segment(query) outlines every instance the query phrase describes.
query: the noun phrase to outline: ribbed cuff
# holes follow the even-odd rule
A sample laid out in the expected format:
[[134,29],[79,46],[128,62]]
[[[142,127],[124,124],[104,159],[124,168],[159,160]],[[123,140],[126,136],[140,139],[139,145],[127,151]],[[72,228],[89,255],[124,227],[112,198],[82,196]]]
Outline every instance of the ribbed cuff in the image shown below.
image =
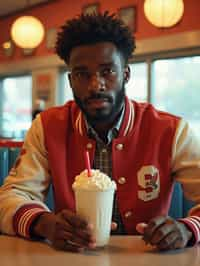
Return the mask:
[[191,230],[193,234],[193,238],[192,241],[190,241],[189,245],[194,245],[198,243],[199,241],[200,243],[200,217],[198,216],[189,216],[189,217],[181,219],[179,219],[177,220],[183,223]]
[[30,227],[33,221],[39,214],[47,212],[47,210],[40,205],[36,204],[28,204],[30,205],[25,205],[18,209],[14,216],[13,221],[13,227],[16,234],[24,237],[25,238],[31,238],[30,233]]

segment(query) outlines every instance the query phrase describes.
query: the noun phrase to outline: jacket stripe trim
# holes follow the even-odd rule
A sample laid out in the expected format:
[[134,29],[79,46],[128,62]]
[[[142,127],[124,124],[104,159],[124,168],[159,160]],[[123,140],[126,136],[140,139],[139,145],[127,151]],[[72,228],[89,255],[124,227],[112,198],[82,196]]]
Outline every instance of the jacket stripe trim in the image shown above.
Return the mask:
[[35,204],[30,204],[28,205],[23,206],[15,213],[13,221],[13,227],[16,234],[22,236],[26,238],[30,238],[30,227],[33,221],[38,215],[42,213],[47,212],[47,210],[43,208],[39,205]]
[[83,136],[83,123],[82,120],[83,122],[83,117],[80,111],[80,116],[79,129],[81,135]]
[[[131,101],[128,101],[129,109],[129,116],[128,120],[127,125],[124,131],[123,136],[125,136],[131,131],[133,127],[134,117],[134,109],[133,105]],[[79,111],[79,113],[75,122],[75,126],[79,133],[83,136],[83,126],[84,128],[83,122],[84,124],[83,119],[81,111]]]
[[128,100],[129,108],[130,112],[129,110],[129,116],[128,120],[127,125],[124,131],[123,136],[126,136],[127,133],[130,125],[131,119],[131,105],[129,101]]
[[186,218],[180,219],[179,220],[179,221],[185,223],[190,229],[193,232],[195,240],[194,244],[198,244],[196,243],[200,242],[200,218],[197,216],[191,216]]
[[125,128],[123,136],[126,136],[128,133],[129,132],[132,130],[134,117],[134,111],[133,104],[129,101],[128,100],[129,108],[130,108],[129,117],[127,125],[127,127]]
[[81,126],[80,125],[81,115],[81,111],[79,111],[79,113],[75,122],[75,126],[77,130],[78,130],[81,135],[82,135]]
[[134,121],[134,115],[135,117],[134,107],[132,103],[130,101],[131,108],[132,118],[130,128],[129,132],[130,130],[131,132],[133,127]]

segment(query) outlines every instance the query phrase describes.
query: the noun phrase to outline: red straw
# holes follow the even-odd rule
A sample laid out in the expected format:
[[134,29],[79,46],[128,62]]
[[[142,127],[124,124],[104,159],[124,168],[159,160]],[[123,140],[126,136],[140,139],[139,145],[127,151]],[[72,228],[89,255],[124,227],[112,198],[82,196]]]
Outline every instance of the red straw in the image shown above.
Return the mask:
[[89,155],[88,151],[85,151],[84,155],[85,159],[85,162],[88,174],[88,177],[91,177],[92,175],[90,162]]

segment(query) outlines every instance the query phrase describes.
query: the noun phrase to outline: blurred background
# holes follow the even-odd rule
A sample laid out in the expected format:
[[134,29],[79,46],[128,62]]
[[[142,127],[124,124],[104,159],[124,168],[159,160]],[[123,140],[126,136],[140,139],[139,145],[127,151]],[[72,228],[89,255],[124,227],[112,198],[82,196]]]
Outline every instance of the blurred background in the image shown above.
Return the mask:
[[[102,12],[106,10],[116,13],[129,27],[136,39],[136,50],[130,62],[131,72],[131,78],[126,88],[127,95],[132,99],[143,102],[147,101],[152,103],[158,108],[184,117],[191,125],[198,135],[200,128],[200,15],[200,0],[192,0],[112,0],[91,1],[81,0],[53,0],[49,1],[35,0],[8,0],[0,2],[0,139],[17,139],[22,140],[31,124],[33,113],[37,108],[39,112],[51,106],[60,105],[73,98],[67,78],[68,68],[54,53],[54,45],[59,27],[68,19],[73,17],[82,12]],[[25,37],[21,36],[20,30],[15,23],[25,16],[34,17],[38,22],[35,35],[30,38],[31,28],[26,29]],[[31,44],[36,35],[39,35],[39,43]],[[21,20],[26,27],[28,27],[30,22]]]

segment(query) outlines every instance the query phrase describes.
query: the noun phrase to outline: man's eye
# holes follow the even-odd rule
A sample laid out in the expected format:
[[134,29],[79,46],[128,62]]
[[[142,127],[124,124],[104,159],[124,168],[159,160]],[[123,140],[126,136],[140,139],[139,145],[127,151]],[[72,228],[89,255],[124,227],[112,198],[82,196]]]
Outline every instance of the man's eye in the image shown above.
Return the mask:
[[86,72],[82,72],[84,71],[80,72],[75,72],[74,74],[75,78],[81,79],[85,79],[89,77],[89,74]]
[[105,68],[107,69],[103,69],[102,72],[103,76],[112,75],[116,73],[116,71],[114,69],[110,68]]

